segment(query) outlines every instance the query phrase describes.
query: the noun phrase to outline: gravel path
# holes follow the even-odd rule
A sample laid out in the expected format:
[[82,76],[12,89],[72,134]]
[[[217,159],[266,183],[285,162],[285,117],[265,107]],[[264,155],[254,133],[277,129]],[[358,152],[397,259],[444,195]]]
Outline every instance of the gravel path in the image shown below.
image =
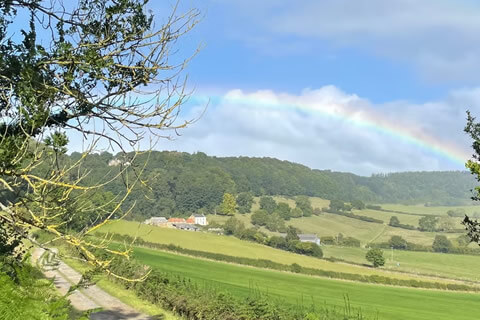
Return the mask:
[[[138,320],[149,320],[160,319],[157,317],[151,317],[140,313],[104,291],[95,285],[83,289],[76,290],[68,297],[74,307],[80,311],[84,311],[93,309],[102,308],[102,311],[96,312],[90,315],[90,320],[121,320],[125,319]],[[66,294],[72,284],[77,284],[82,275],[61,261],[58,261],[58,265],[52,267],[46,266],[42,269],[46,277],[54,279],[54,284],[61,294]],[[41,258],[45,250],[37,247],[32,254],[32,259],[35,264]]]

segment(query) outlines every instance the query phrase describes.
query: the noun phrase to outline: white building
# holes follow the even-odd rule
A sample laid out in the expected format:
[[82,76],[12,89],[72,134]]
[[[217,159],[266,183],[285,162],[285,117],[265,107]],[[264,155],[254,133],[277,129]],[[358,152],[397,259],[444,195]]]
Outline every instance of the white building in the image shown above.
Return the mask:
[[320,245],[320,239],[318,238],[316,234],[298,234],[299,240],[302,242],[308,242],[315,243],[318,245]]
[[166,225],[168,221],[165,217],[151,217],[151,218],[144,221],[145,224],[159,226],[166,226]]
[[194,224],[205,226],[208,225],[207,218],[202,214],[197,214],[193,215],[189,218],[193,218],[194,220]]

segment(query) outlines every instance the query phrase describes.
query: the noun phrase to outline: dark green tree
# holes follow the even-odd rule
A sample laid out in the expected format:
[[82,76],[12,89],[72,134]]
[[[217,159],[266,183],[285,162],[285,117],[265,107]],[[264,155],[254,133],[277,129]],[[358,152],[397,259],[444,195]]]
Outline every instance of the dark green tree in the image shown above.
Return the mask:
[[286,237],[285,239],[287,242],[299,240],[298,233],[297,235],[298,231],[295,227],[291,226],[288,226],[287,228]]
[[290,220],[291,210],[291,208],[288,203],[280,202],[280,204],[279,202],[275,211],[281,217],[285,220]]
[[383,255],[383,251],[381,249],[373,248],[374,249],[370,249],[366,254],[366,257],[367,261],[371,262],[374,268],[375,267],[383,266],[385,263],[385,259]]
[[393,216],[390,218],[389,225],[395,227],[401,224],[400,223],[400,222],[397,216]]
[[354,209],[361,210],[365,209],[365,203],[360,200],[353,200],[351,203],[351,204]]
[[436,252],[448,253],[452,248],[452,244],[445,235],[436,235],[432,245],[432,249]]
[[330,205],[329,206],[331,210],[338,211],[343,211],[345,208],[345,204],[344,202],[340,200],[335,199],[330,201]]
[[303,214],[301,209],[296,207],[292,209],[290,214],[292,218],[298,218],[302,217]]
[[436,230],[436,226],[438,222],[438,218],[435,218],[437,217],[431,215],[427,215],[419,219],[419,226],[420,230],[425,231],[432,232]]
[[251,215],[251,223],[258,226],[266,226],[269,221],[269,214],[264,210],[261,209],[256,211]]
[[266,211],[267,213],[272,214],[275,210],[277,206],[276,202],[275,201],[272,197],[268,196],[265,196],[261,197],[259,202],[260,208],[261,209]]
[[297,196],[295,199],[296,207],[300,209],[305,217],[307,217],[312,216],[313,212],[313,209],[310,200],[307,196]]
[[249,213],[251,212],[251,210],[254,200],[253,195],[249,192],[242,192],[237,195],[237,199],[236,200],[238,208],[238,212],[242,214]]
[[408,246],[407,241],[400,236],[399,236],[396,235],[391,237],[388,243],[390,247],[394,249],[398,249],[405,250],[407,247]]

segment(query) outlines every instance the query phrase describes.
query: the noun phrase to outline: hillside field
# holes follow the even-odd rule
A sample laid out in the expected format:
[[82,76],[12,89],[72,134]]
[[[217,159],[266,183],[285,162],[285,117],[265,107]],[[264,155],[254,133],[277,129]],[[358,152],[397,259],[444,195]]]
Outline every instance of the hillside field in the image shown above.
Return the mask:
[[[401,265],[400,271],[410,271],[414,274],[392,272],[384,269],[376,269],[343,263],[335,263],[324,260],[292,253],[251,242],[241,240],[231,237],[200,232],[193,232],[176,230],[145,225],[134,222],[120,220],[101,228],[102,232],[111,232],[133,236],[137,235],[147,241],[165,244],[173,244],[190,249],[224,254],[227,255],[260,259],[265,259],[284,264],[296,263],[302,266],[331,271],[369,275],[375,274],[393,278],[443,282],[443,280],[433,280],[414,273],[432,274],[431,266],[424,264],[429,256],[423,256],[424,252],[405,252],[405,265]],[[472,256],[444,255],[431,253],[431,257],[440,257],[445,259],[439,260],[444,268],[451,268],[454,272],[441,274],[443,276],[454,278],[471,279],[473,270],[479,270],[475,268],[480,265],[480,257]],[[364,254],[360,249],[323,246],[326,255],[359,263],[365,263]],[[464,263],[470,266],[462,272],[460,265]]]
[[247,296],[255,290],[259,290],[288,304],[321,307],[326,304],[330,306],[334,305],[343,308],[344,304],[344,296],[347,294],[354,308],[361,308],[362,313],[372,319],[378,315],[378,320],[432,320],[467,320],[475,319],[480,301],[480,294],[442,292],[430,290],[400,288],[347,282],[246,267],[198,259],[142,248],[135,248],[135,257],[142,262],[160,270],[191,279],[200,285],[217,287],[219,290],[224,289],[230,293],[239,296]]

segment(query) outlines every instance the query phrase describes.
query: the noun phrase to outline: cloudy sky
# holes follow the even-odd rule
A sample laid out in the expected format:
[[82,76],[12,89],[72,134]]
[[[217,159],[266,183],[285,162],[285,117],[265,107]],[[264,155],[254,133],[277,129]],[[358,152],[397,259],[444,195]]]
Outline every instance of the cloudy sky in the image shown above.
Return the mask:
[[[190,85],[195,87],[195,93],[183,110],[183,116],[187,118],[199,116],[208,100],[208,108],[201,118],[172,141],[164,141],[156,148],[192,152],[201,151],[210,155],[271,157],[298,162],[314,168],[347,171],[365,175],[378,172],[422,170],[462,170],[464,161],[470,156],[470,141],[463,132],[466,109],[480,116],[480,8],[480,2],[471,0],[314,0],[294,1],[272,0],[191,0],[182,2],[182,8],[198,7],[204,15],[200,24],[178,44],[183,50],[202,45],[202,50],[188,68]],[[166,10],[153,3],[152,10],[160,17]]]

